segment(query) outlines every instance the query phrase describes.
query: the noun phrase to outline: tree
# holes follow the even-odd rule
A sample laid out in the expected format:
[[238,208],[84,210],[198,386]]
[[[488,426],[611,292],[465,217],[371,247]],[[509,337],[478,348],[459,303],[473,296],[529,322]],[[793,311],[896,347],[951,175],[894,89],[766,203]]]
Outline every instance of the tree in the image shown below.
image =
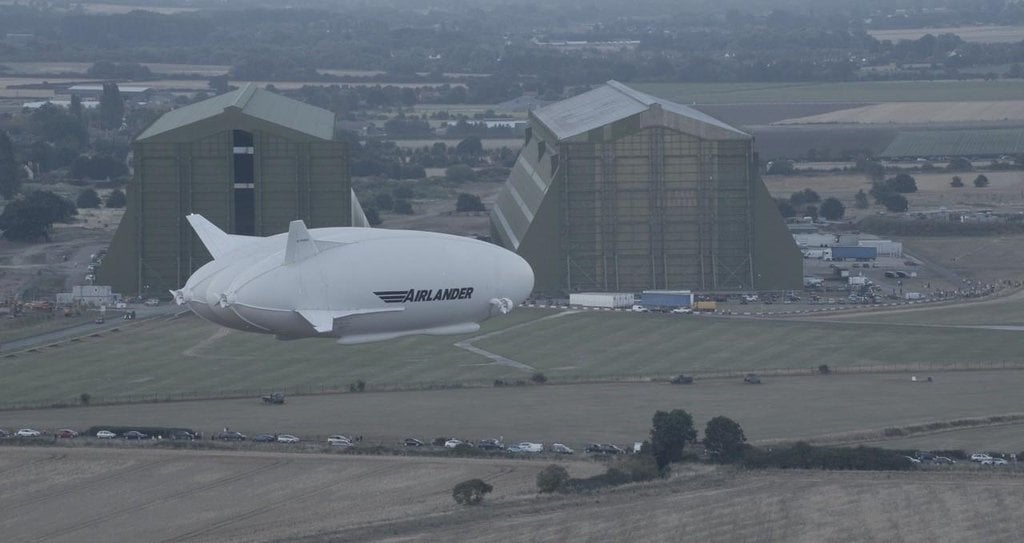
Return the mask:
[[558,491],[570,478],[568,471],[563,467],[553,463],[537,473],[536,482],[539,492],[544,493],[550,493]]
[[123,208],[127,203],[127,201],[125,193],[119,189],[115,189],[106,197],[105,208]]
[[394,206],[394,199],[391,193],[383,192],[375,195],[372,201],[374,207],[384,210],[392,210]]
[[651,450],[660,470],[664,468],[670,463],[680,461],[685,445],[696,441],[697,433],[694,427],[692,416],[684,410],[676,409],[670,412],[658,411],[653,417],[651,433]]
[[459,505],[474,505],[480,503],[483,499],[484,495],[493,491],[493,487],[480,479],[471,479],[457,484],[452,491],[453,498]]
[[408,200],[402,199],[398,199],[394,201],[393,210],[395,213],[407,215],[411,215],[415,213],[413,208],[411,204]]
[[790,203],[797,208],[806,204],[816,203],[821,201],[820,195],[816,191],[806,188],[801,191],[793,193],[790,197]]
[[845,215],[845,207],[837,198],[829,197],[822,202],[818,210],[821,216],[828,220],[839,220]]
[[371,226],[375,226],[383,222],[380,211],[377,211],[376,207],[366,207],[362,209],[362,214],[365,214],[367,217],[367,222],[369,222]]
[[49,231],[54,222],[65,222],[78,213],[73,203],[50,192],[36,190],[25,196],[9,202],[0,215],[0,227],[3,231],[2,238],[14,241],[34,241],[41,238],[49,242]]
[[9,135],[6,131],[0,131],[0,195],[6,200],[11,200],[20,189],[21,183],[21,174],[15,156],[13,143]]
[[974,168],[971,162],[965,158],[961,157],[953,157],[949,162],[946,167],[947,170],[952,171],[970,171]]
[[916,180],[908,174],[904,173],[900,173],[894,177],[886,180],[886,185],[895,192],[902,193],[910,193],[917,192]]
[[99,115],[101,128],[111,130],[120,128],[122,124],[125,112],[124,100],[119,91],[118,85],[113,82],[107,82],[103,84],[103,89],[99,103]]
[[973,183],[975,187],[980,188],[986,187],[990,184],[987,176],[980,174],[974,179]]
[[100,207],[101,201],[95,189],[91,188],[87,188],[80,191],[75,202],[78,208],[85,208],[92,209]]
[[965,186],[960,176],[953,176],[951,181],[950,183],[951,187],[958,188]]
[[855,207],[859,209],[867,209],[870,204],[866,193],[861,189],[856,193],[855,198]]
[[703,443],[707,451],[715,461],[723,463],[731,463],[741,459],[746,448],[745,444],[746,438],[739,424],[725,416],[719,416],[712,419],[707,423]]
[[486,211],[486,209],[479,196],[467,193],[459,193],[456,204],[456,212]]
[[794,206],[787,200],[776,199],[776,204],[778,209],[780,213],[783,218],[788,218],[796,216],[796,210]]
[[446,178],[450,181],[458,183],[469,181],[474,181],[476,178],[476,173],[471,166],[461,164],[454,164],[446,169]]
[[456,153],[460,155],[466,155],[475,157],[483,154],[484,150],[482,144],[481,138],[477,136],[470,136],[461,140],[456,147]]
[[778,160],[774,160],[769,162],[766,167],[766,175],[781,175],[792,174],[795,170],[794,163],[789,160],[780,159]]
[[69,113],[78,119],[84,122],[85,118],[84,113],[84,108],[81,99],[78,94],[73,94],[71,97],[70,104],[68,109]]
[[886,207],[886,209],[892,212],[905,212],[908,208],[908,202],[906,198],[900,194],[894,193],[889,193],[882,199],[881,203]]

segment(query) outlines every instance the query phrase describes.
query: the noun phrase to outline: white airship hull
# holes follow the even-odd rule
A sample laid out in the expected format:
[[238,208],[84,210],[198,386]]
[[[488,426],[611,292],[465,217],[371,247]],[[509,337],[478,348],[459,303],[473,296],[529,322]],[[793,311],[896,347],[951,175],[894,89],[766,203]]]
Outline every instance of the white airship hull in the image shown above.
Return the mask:
[[215,259],[195,272],[182,289],[173,293],[178,304],[187,304],[199,317],[229,328],[276,335],[280,339],[331,337],[343,344],[382,341],[413,334],[463,334],[478,331],[480,321],[508,312],[528,296],[533,286],[533,269],[519,256],[498,246],[468,238],[427,232],[357,228],[328,228],[307,230],[300,220],[293,222],[288,233],[262,238],[227,235],[197,214],[188,218]]

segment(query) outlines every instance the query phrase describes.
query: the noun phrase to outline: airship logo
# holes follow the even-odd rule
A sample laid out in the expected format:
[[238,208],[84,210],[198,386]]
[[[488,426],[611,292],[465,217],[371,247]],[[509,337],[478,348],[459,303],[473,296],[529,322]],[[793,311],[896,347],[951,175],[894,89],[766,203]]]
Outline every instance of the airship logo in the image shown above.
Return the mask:
[[471,299],[474,287],[458,288],[417,290],[413,289],[397,291],[376,291],[373,293],[387,303],[401,303],[431,301],[456,300]]

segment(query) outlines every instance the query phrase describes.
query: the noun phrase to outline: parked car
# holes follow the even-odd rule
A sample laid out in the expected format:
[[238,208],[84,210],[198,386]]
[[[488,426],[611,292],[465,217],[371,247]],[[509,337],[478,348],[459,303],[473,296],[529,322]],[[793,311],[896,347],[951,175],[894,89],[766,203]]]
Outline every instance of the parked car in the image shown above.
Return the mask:
[[41,436],[41,432],[33,429],[19,429],[15,434],[15,436],[20,437],[37,437]]
[[934,458],[933,462],[937,464],[954,464],[957,462],[956,461],[950,458],[942,456],[938,456]]
[[989,455],[984,453],[975,453],[971,455],[970,460],[974,462],[984,462],[993,458]]
[[904,458],[908,460],[911,464],[921,464],[921,460],[918,459],[913,457],[908,456],[904,456]]
[[73,430],[69,429],[59,429],[55,434],[56,437],[61,438],[73,438],[78,437],[79,433]]
[[670,384],[693,384],[694,378],[690,376],[684,374],[680,374],[670,379]]
[[193,440],[197,439],[197,435],[195,433],[185,430],[175,430],[170,433],[168,437],[175,440]]
[[749,384],[761,384],[761,379],[757,374],[749,373],[744,376],[743,382]]
[[213,436],[213,439],[219,440],[232,441],[242,441],[246,440],[246,436],[240,432],[230,431],[222,431],[224,432],[219,432]]
[[332,435],[327,438],[327,444],[334,446],[352,446],[352,440],[346,436],[340,435]]
[[417,439],[413,438],[405,438],[403,442],[405,447],[421,447],[425,444],[423,442]]
[[10,437],[11,434],[7,431],[3,429],[0,429],[0,439]]
[[108,430],[101,430],[97,432],[96,437],[100,439],[111,439],[116,437],[115,433]]
[[254,442],[260,442],[264,443],[269,442],[277,442],[277,436],[272,434],[260,434],[251,439]]
[[497,439],[489,438],[487,439],[482,439],[477,442],[477,447],[484,450],[502,450],[505,448],[502,442]]
[[447,448],[455,448],[459,445],[464,443],[464,442],[458,439],[453,438],[446,441],[445,440],[444,447]]
[[1007,465],[1008,461],[1002,458],[992,458],[985,460],[981,461],[981,465]]
[[617,446],[612,444],[596,444],[592,443],[585,448],[585,452],[593,454],[625,454],[624,450]]
[[522,452],[539,453],[544,451],[544,447],[542,443],[525,442],[520,442],[515,446],[520,450],[517,452]]
[[559,443],[553,443],[550,448],[551,452],[559,454],[574,454],[574,450],[566,445]]
[[510,446],[505,450],[510,453],[514,453],[527,452],[525,449],[518,444]]
[[138,431],[133,430],[123,433],[124,439],[129,440],[138,440],[147,439],[150,437],[146,434]]
[[300,438],[296,437],[297,436],[287,434],[277,435],[277,442],[282,443],[287,443],[291,444],[300,442]]
[[670,313],[673,314],[692,314],[693,312],[692,308],[686,307],[679,307],[681,308],[676,308],[671,310]]

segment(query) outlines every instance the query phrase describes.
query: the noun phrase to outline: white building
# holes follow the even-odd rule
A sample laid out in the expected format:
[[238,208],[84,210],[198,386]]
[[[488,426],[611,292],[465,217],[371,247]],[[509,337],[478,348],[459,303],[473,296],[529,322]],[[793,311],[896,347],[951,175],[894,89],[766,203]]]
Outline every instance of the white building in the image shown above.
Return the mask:
[[88,306],[111,306],[119,300],[120,296],[112,292],[112,286],[99,285],[86,285],[82,286],[74,286],[71,293],[58,293],[56,297],[57,306],[85,305]]

